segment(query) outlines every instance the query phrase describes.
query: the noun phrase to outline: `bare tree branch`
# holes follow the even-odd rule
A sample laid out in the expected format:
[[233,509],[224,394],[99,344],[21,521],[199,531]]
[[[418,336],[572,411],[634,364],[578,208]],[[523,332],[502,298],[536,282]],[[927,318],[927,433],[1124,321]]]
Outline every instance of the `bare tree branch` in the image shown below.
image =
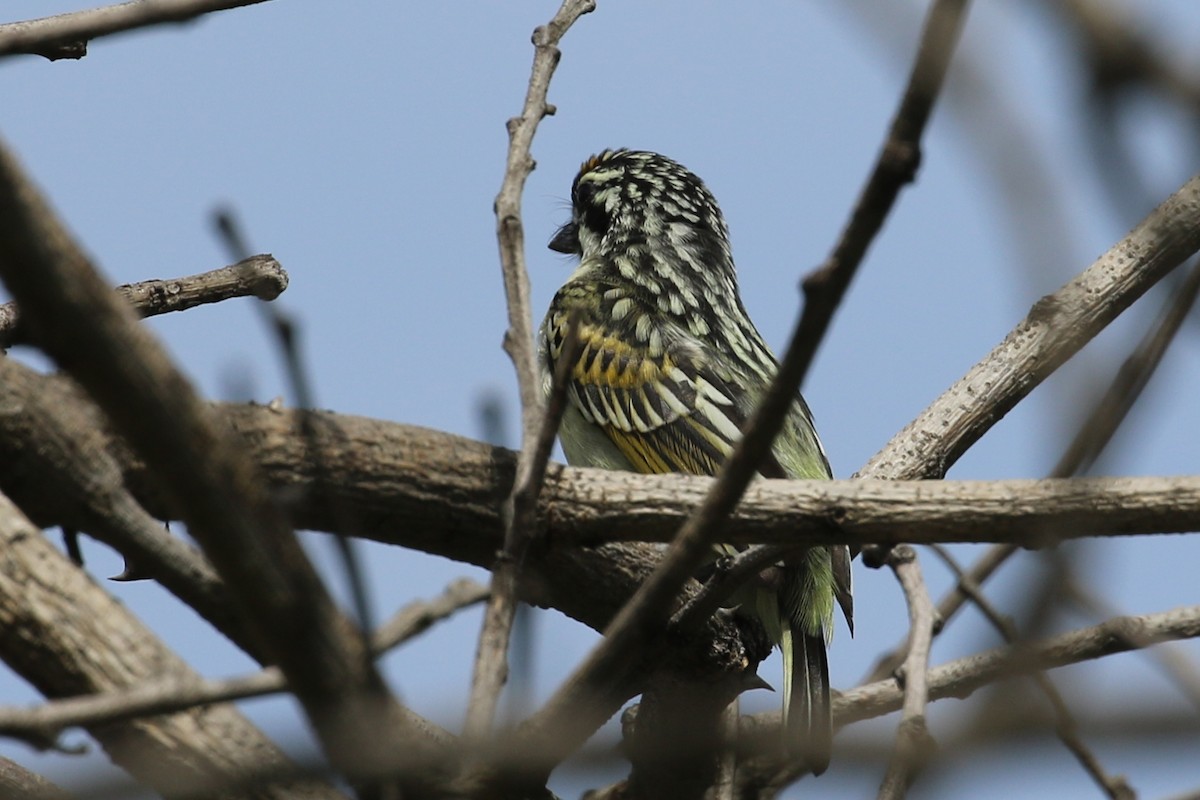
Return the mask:
[[486,601],[490,590],[470,579],[461,578],[454,581],[435,599],[410,603],[398,611],[376,631],[372,638],[372,648],[374,652],[381,654],[423,633],[436,623],[465,608]]
[[207,13],[260,3],[265,0],[131,0],[120,4],[31,20],[0,25],[0,57],[16,54],[37,54],[52,60],[67,58],[79,59],[86,55],[87,41],[105,35],[168,22],[185,22]]
[[[294,501],[288,511],[302,528],[359,535],[488,567],[501,544],[503,525],[497,501],[511,491],[515,456],[511,451],[425,428],[317,411],[319,443],[328,471],[324,497],[314,496],[312,455],[298,431],[297,412],[255,405],[215,404],[210,409],[232,430],[278,492]],[[1200,530],[1200,476],[977,481],[759,481],[750,487],[724,535],[731,543],[826,544],[973,542],[1012,542],[1033,546],[1088,536],[1117,536]],[[595,545],[608,540],[666,542],[710,489],[713,478],[681,475],[644,475],[552,465],[538,508],[554,553],[576,544]],[[179,519],[179,508],[157,490],[145,464],[117,445],[111,446],[134,496],[164,518]],[[31,494],[22,507],[42,525],[66,523],[52,496]],[[362,522],[360,530],[346,532],[325,504],[350,506]],[[15,465],[0,459],[0,486]],[[548,576],[532,578],[532,589]]]
[[84,387],[130,444],[153,466],[158,484],[177,504],[192,536],[202,545],[265,652],[282,668],[336,768],[353,777],[382,776],[403,763],[429,762],[412,739],[400,735],[407,712],[399,706],[375,671],[362,636],[333,603],[282,514],[265,491],[252,463],[241,452],[159,345],[104,282],[6,149],[0,152],[0,274],[22,311],[34,339]]
[[504,505],[506,543],[493,569],[492,589],[480,635],[464,732],[470,737],[482,737],[492,725],[501,689],[509,674],[507,656],[516,608],[516,587],[526,550],[536,534],[536,505],[562,412],[561,399],[556,409],[547,409],[541,395],[541,383],[534,347],[529,283],[524,256],[524,232],[521,217],[521,196],[527,177],[535,166],[529,149],[541,119],[555,111],[547,101],[550,80],[561,56],[557,43],[579,17],[595,9],[595,0],[565,0],[551,21],[533,31],[534,61],[521,116],[508,120],[509,146],[504,180],[495,202],[497,231],[509,322],[503,343],[515,365],[522,406],[522,442],[514,488]]
[[[1045,639],[996,648],[929,669],[926,677],[929,702],[953,697],[964,699],[985,686],[998,681],[1148,647],[1163,642],[1200,637],[1200,606],[1190,606],[1147,615],[1115,617],[1098,625],[1069,632]],[[739,785],[751,787],[765,787],[767,795],[799,777],[804,767],[780,761],[773,744],[779,737],[780,712],[775,711],[741,717],[737,745],[743,758],[739,765]],[[845,691],[833,698],[832,707],[835,729],[902,710],[906,689],[896,680],[890,678]],[[1195,717],[1184,716],[1164,721],[1168,728],[1164,734],[1195,738]],[[1027,718],[996,726],[990,734],[1016,732],[1023,738],[1029,734]],[[971,741],[955,737],[948,742],[951,749],[971,745]],[[1117,732],[1129,736],[1131,728],[1123,720],[1116,725]],[[1158,736],[1164,733],[1162,722],[1148,721]],[[873,752],[869,763],[876,763],[880,755]]]
[[[553,378],[551,394],[540,423],[528,461],[522,461],[524,454],[518,454],[517,479],[502,512],[505,529],[504,547],[494,565],[490,596],[485,612],[473,674],[472,689],[466,724],[466,735],[482,739],[493,722],[501,688],[507,679],[508,667],[507,655],[518,604],[517,596],[519,579],[526,555],[538,532],[537,500],[543,486],[551,453],[567,402],[566,392],[569,375],[580,345],[577,323],[571,322]],[[531,465],[531,471],[522,473],[523,462]]]
[[[929,699],[934,700],[949,697],[966,698],[983,686],[1003,678],[1024,675],[1143,648],[1162,642],[1200,637],[1200,606],[1187,606],[1153,614],[1116,617],[1098,625],[1073,631],[1046,639],[993,649],[930,669],[928,675]],[[903,701],[903,689],[893,680],[883,680],[846,691],[832,702],[836,726],[840,726],[899,710]]]
[[[1200,261],[1196,261],[1187,276],[1159,314],[1159,318],[1122,364],[1104,394],[1096,401],[1052,471],[1051,478],[1065,478],[1088,471],[1106,448],[1161,362],[1167,348],[1174,339],[1200,291]],[[937,605],[942,622],[948,622],[984,581],[1017,552],[1018,548],[1009,542],[996,545],[980,558],[966,575],[961,575],[957,585]],[[880,658],[869,679],[877,680],[892,672],[904,657],[903,642]]]
[[[273,300],[287,288],[288,277],[279,262],[269,255],[256,255],[232,265],[196,275],[166,280],[150,280],[119,286],[115,289],[143,318],[190,309],[200,305],[214,303],[234,298],[252,296],[265,300]],[[27,342],[20,326],[19,311],[14,303],[0,304],[0,348],[5,348]]]
[[[131,495],[103,432],[103,417],[74,383],[62,376],[46,377],[0,354],[0,463],[0,489],[37,521],[86,532],[117,550],[127,560],[122,579],[154,578],[243,649],[261,659],[262,651],[229,601],[227,589],[202,554],[164,529]],[[39,507],[54,507],[55,519],[42,520],[36,512]]]
[[70,800],[68,793],[43,777],[27,770],[20,765],[6,758],[0,758],[0,796],[19,798],[26,800]]
[[[0,657],[48,698],[126,690],[149,681],[171,679],[186,685],[200,678],[122,606],[97,587],[81,570],[56,551],[4,496],[0,499]],[[247,773],[292,772],[295,766],[231,706],[221,705],[129,724],[97,725],[89,729],[115,762],[140,781],[169,796],[223,786],[237,786]],[[313,782],[260,787],[237,796],[279,800],[298,797],[329,798],[340,796],[332,788]],[[42,746],[53,742],[52,735],[38,741]]]
[[901,586],[907,603],[910,623],[909,644],[903,676],[904,698],[895,746],[878,794],[881,800],[904,797],[931,753],[934,743],[928,731],[925,712],[928,696],[928,665],[936,617],[915,553],[910,546],[902,546],[891,550],[889,564]]
[[[1200,670],[1187,652],[1178,646],[1169,645],[1146,651],[1149,656],[1158,663],[1171,681],[1197,711],[1200,711]],[[1100,617],[1117,615],[1114,606],[1076,581],[1072,581],[1065,587],[1065,592],[1072,603],[1089,613]]]
[[[731,543],[787,545],[1006,542],[1033,547],[1088,536],[1115,536],[1139,533],[1197,531],[1195,477],[1115,478],[929,482],[868,480],[762,482],[751,487],[724,534]],[[594,544],[605,541],[669,541],[673,524],[677,525],[691,503],[699,501],[712,481],[705,478],[658,476],[642,481],[608,477],[592,471],[567,469],[556,476],[545,505],[550,531],[560,543]]]
[[[103,693],[64,698],[31,708],[0,708],[0,734],[32,741],[52,741],[65,730],[72,727],[85,727],[183,711],[201,706],[288,691],[286,680],[278,668],[268,667],[255,674],[219,680],[210,680],[193,677],[185,681],[174,676]],[[461,609],[479,602],[486,598],[487,588],[464,579],[452,583],[443,594],[431,601],[411,603],[397,613],[373,636],[372,651],[380,655],[418,635],[434,624]],[[455,737],[427,722],[421,729],[441,744],[452,744]]]
[[[1055,734],[1102,790],[1113,800],[1133,800],[1134,795],[1123,776],[1110,775],[1103,767],[1099,759],[1083,740],[1077,720],[1051,679],[1043,672],[1035,672],[1030,676],[1049,702],[1055,717]],[[1021,638],[1014,622],[996,610],[982,593],[981,587],[969,580],[961,567],[941,545],[935,545],[931,547],[957,576],[960,589],[1010,645],[1019,642]],[[984,720],[981,712],[980,723],[992,724],[992,720]],[[1154,648],[1155,653],[1164,648]]]
[[1053,294],[1044,297],[1033,306],[1028,316],[989,354],[890,441],[858,473],[864,477],[903,479],[942,477],[954,462],[999,419],[1150,287],[1200,248],[1200,175],[1188,181],[1100,259]]

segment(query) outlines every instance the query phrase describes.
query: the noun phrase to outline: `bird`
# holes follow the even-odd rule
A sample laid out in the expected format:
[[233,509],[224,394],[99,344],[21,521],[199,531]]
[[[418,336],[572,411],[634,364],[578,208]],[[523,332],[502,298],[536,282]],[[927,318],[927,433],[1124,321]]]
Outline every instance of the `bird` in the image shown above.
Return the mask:
[[[571,217],[551,238],[549,249],[578,258],[578,265],[554,296],[538,334],[538,359],[544,392],[549,393],[572,326],[578,338],[573,363],[566,365],[565,408],[558,435],[569,465],[648,473],[716,474],[779,368],[778,362],[749,317],[740,296],[727,225],[712,193],[694,173],[663,154],[622,148],[604,150],[584,160],[571,185]],[[729,601],[761,622],[769,638],[782,652],[784,667],[782,745],[786,754],[802,759],[816,775],[828,767],[832,737],[827,647],[831,639],[835,600],[840,605],[852,633],[853,616],[849,550],[844,547],[812,547],[774,565],[774,579],[754,581],[738,590]],[[798,393],[760,474],[766,478],[830,479],[833,473],[804,398]],[[737,552],[722,544],[714,557]]]

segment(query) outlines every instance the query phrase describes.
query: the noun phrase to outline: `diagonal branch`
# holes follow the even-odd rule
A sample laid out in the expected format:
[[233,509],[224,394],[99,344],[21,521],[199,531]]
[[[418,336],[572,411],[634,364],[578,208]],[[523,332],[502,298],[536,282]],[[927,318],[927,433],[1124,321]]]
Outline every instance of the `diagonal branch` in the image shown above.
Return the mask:
[[1022,399],[1165,275],[1200,249],[1200,175],[1195,176],[1159,206],[1115,246],[1059,290],[1036,302],[1025,319],[990,353],[893,438],[858,473],[864,477],[907,479],[943,477],[960,456]]
[[[1041,640],[1000,647],[931,668],[928,674],[929,699],[933,700],[951,697],[965,699],[982,687],[1001,679],[1044,671],[1120,653],[1138,650],[1163,642],[1200,637],[1200,606],[1187,606],[1153,614],[1116,617],[1099,624]],[[903,690],[894,680],[888,679],[848,690],[832,702],[836,726],[842,726],[895,711],[900,708],[903,701]],[[764,716],[779,719],[777,713]]]
[[37,54],[51,60],[66,58],[78,59],[86,55],[88,40],[105,35],[163,23],[175,23],[187,21],[207,13],[256,4],[266,0],[131,0],[115,5],[67,13],[31,20],[0,25],[0,57],[16,54]]
[[19,797],[25,800],[73,800],[67,792],[43,777],[26,769],[10,759],[0,757],[0,796],[11,797]]
[[363,636],[335,606],[280,510],[274,505],[254,467],[164,351],[102,279],[8,151],[0,147],[0,275],[22,309],[34,340],[83,386],[121,434],[155,471],[158,485],[177,505],[191,535],[200,543],[264,652],[282,668],[336,769],[359,779],[382,774],[423,759],[419,748],[400,734],[406,714],[389,692],[367,656]]
[[[1087,472],[1105,449],[1150,380],[1193,306],[1200,289],[1200,260],[1195,260],[1189,273],[1160,313],[1159,318],[1122,364],[1105,392],[1094,405],[1051,472],[1051,478],[1065,478]],[[1018,551],[1013,543],[999,543],[981,556],[966,574],[959,576],[957,585],[938,603],[938,612],[944,623],[951,619],[979,586]],[[870,674],[869,680],[880,679],[898,667],[904,656],[904,642],[881,657]]]

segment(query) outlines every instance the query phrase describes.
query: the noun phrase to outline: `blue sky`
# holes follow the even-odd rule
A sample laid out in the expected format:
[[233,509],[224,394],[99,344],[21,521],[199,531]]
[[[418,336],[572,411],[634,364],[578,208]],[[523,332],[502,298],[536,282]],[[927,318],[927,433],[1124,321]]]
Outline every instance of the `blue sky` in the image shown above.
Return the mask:
[[[94,41],[82,62],[16,58],[0,63],[0,131],[114,283],[191,274],[227,263],[207,216],[220,203],[237,208],[255,250],[274,253],[291,275],[280,304],[299,320],[320,407],[479,436],[479,399],[491,393],[507,402],[510,432],[517,432],[514,371],[500,347],[505,318],[491,206],[503,173],[506,120],[521,108],[532,55],[530,31],[550,18],[557,4],[274,1],[201,20]],[[1003,337],[1036,300],[1085,267],[1197,169],[1196,157],[1164,103],[1142,101],[1126,121],[1153,199],[1123,190],[1120,211],[1109,199],[1088,148],[1075,44],[1038,3],[978,3],[971,11],[949,95],[927,132],[923,166],[869,254],[804,389],[837,474],[846,477]],[[684,3],[605,2],[568,33],[550,95],[559,113],[544,121],[533,148],[538,165],[523,195],[528,257],[537,318],[569,270],[568,261],[542,246],[566,218],[570,181],[583,157],[611,145],[658,150],[688,165],[708,183],[728,217],[746,305],[768,341],[781,348],[799,308],[798,279],[827,255],[871,166],[905,80],[923,3]],[[1156,291],[997,426],[949,474],[957,478],[1039,477],[1049,471],[1073,426],[1165,299]],[[229,398],[242,385],[261,401],[285,393],[278,360],[247,300],[154,319],[151,324],[208,397]],[[1139,475],[1197,473],[1200,354],[1195,323],[1187,326],[1099,471]],[[1089,545],[1071,550],[1109,599],[1132,613],[1197,602],[1193,571],[1200,548],[1190,536]],[[1000,759],[961,755],[918,784],[913,796],[1002,798],[1026,789],[1064,798],[1097,793],[1063,748],[1048,740]],[[467,614],[384,662],[393,685],[417,711],[453,727],[461,718],[479,615]],[[851,686],[907,624],[902,597],[891,576],[857,568],[857,638],[838,632],[831,657],[834,686]],[[1128,656],[1058,675],[1069,701],[1093,709],[1182,702],[1143,657]],[[206,675],[231,674],[251,666],[156,587],[111,587]],[[441,560],[375,546],[369,559],[379,616],[472,570]],[[1100,740],[1102,759],[1148,798],[1196,787],[1178,749],[1126,747]],[[548,692],[594,640],[592,633],[551,613],[538,616],[537,696]],[[1150,0],[1139,4],[1153,34],[1194,64],[1200,5]],[[874,792],[884,767],[839,761],[819,783],[831,798]],[[95,773],[103,759],[34,758],[19,745],[0,749],[74,787]],[[970,611],[933,654],[938,663],[996,642]],[[285,701],[258,701],[246,710],[282,739],[297,742],[294,709]],[[1032,559],[1001,574],[992,593],[1006,608],[1019,607]],[[0,13],[6,22],[91,5],[84,3],[9,0]],[[933,710],[934,736],[952,737],[965,706],[950,700]],[[20,681],[0,671],[0,704],[36,699]],[[116,560],[97,545],[87,551],[98,576],[117,572]],[[926,572],[936,595],[947,585],[947,574],[926,556]],[[760,692],[745,701],[750,708],[773,708],[778,698]],[[554,787],[575,796],[583,783],[565,774]],[[331,548],[314,536],[313,555],[328,563]],[[761,671],[772,682],[780,667],[774,658]]]

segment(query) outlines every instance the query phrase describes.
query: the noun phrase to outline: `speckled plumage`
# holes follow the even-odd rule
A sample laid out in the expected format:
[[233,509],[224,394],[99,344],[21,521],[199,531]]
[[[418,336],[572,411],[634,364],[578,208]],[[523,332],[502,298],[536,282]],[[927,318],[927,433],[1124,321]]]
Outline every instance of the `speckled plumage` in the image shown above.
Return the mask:
[[[582,350],[570,373],[567,409],[559,432],[564,451],[571,464],[650,473],[715,474],[776,371],[777,362],[746,313],[740,298],[726,224],[714,198],[699,178],[671,159],[651,152],[607,150],[585,161],[571,186],[572,218],[554,237],[550,248],[579,256],[581,262],[555,296],[540,330],[540,358],[547,392],[572,313],[578,317]],[[781,590],[747,585],[733,601],[757,615],[784,655],[785,744],[820,773],[828,763],[830,734],[828,673],[825,648],[830,635],[835,597],[851,621],[849,557],[844,548],[814,548],[780,566],[784,577]],[[830,478],[830,468],[803,398],[798,396],[762,472],[765,477]]]

